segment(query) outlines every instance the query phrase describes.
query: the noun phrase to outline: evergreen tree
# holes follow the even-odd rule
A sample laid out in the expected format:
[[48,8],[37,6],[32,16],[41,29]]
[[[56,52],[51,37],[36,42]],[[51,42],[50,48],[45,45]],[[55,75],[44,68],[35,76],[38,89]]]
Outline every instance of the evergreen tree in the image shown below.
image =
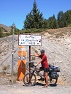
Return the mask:
[[25,29],[36,28],[42,28],[43,26],[43,20],[42,13],[39,13],[41,12],[37,9],[37,5],[35,1],[34,0],[33,7],[33,8],[29,14],[28,12],[28,16],[27,14],[26,19],[24,23],[24,27]]
[[60,28],[64,27],[64,15],[63,11],[61,11],[57,14],[59,15],[57,17],[58,25]]
[[71,10],[68,10],[64,13],[65,17],[64,16],[65,20],[66,23],[65,23],[67,27],[70,23],[71,25]]
[[57,21],[55,17],[55,16],[54,14],[51,18],[50,16],[48,20],[49,24],[49,28],[50,28],[54,29],[58,27]]
[[49,23],[47,19],[44,19],[43,24],[43,28],[46,29],[44,28],[49,28]]

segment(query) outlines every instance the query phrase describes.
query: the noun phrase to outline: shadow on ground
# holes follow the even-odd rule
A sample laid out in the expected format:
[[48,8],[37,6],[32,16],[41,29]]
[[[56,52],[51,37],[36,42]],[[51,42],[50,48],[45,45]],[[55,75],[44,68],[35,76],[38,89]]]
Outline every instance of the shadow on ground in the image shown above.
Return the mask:
[[[46,85],[38,82],[37,82],[36,85],[42,86]],[[48,86],[54,87],[58,85],[56,84],[49,84]]]

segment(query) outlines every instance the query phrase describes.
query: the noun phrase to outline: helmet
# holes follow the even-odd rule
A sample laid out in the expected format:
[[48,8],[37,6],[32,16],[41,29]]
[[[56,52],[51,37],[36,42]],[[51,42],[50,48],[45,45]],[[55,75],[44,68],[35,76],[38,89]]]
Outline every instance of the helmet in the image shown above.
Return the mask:
[[45,53],[45,50],[41,49],[43,50],[40,50],[41,53]]

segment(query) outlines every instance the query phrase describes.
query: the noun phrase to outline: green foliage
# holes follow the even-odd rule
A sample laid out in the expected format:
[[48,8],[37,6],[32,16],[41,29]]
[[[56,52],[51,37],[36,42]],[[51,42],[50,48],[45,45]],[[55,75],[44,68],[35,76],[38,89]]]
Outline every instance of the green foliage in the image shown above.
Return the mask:
[[69,24],[68,27],[71,27],[71,24]]
[[71,10],[67,10],[65,13],[65,16],[66,26],[70,24],[71,24]]
[[[26,31],[23,31],[27,33],[27,32],[32,33],[30,32],[35,32],[35,30],[31,31],[28,29],[33,29],[31,28],[35,29],[34,28],[38,29],[42,28],[46,29],[46,28],[50,29],[51,27],[53,29],[65,27],[69,25],[70,23],[71,25],[71,10],[67,10],[64,14],[63,11],[60,11],[57,16],[57,20],[55,17],[55,15],[52,16],[47,19],[44,19],[42,15],[42,13],[40,13],[40,12],[37,8],[36,2],[34,0],[33,7],[33,8],[31,12],[27,14],[29,15],[26,15],[26,18],[24,22],[24,29],[28,30]],[[39,30],[37,30],[37,31],[38,31]],[[40,30],[39,31],[40,33]]]
[[43,23],[43,27],[44,29],[49,28],[49,24],[48,20],[44,19]]
[[24,27],[25,29],[38,28],[36,29],[41,28],[43,27],[43,20],[42,13],[40,13],[40,12],[37,8],[36,2],[34,2],[32,11],[29,13],[28,14],[26,17],[26,19],[24,23]]
[[22,30],[21,34],[22,33],[33,33],[42,32],[42,30],[49,29],[53,28],[51,29],[62,28],[67,26],[71,26],[71,10],[67,10],[64,14],[63,11],[60,11],[57,16],[57,20],[55,17],[55,15],[52,16],[47,19],[43,19],[42,14],[41,15],[37,8],[36,3],[34,3],[33,6],[33,8],[31,12],[26,16],[26,21],[25,19],[24,26],[25,30]]
[[[24,29],[20,30],[15,27],[14,30],[14,34],[19,35],[17,34],[30,33],[39,33],[46,30],[47,29],[51,29],[62,28],[67,26],[71,26],[71,10],[67,10],[64,14],[63,11],[59,11],[58,16],[57,14],[57,18],[55,18],[55,15],[52,16],[47,19],[45,19],[43,18],[43,14],[41,13],[40,12],[37,8],[37,5],[35,1],[34,0],[33,6],[33,10],[32,8],[31,12],[26,15],[26,18],[24,22]],[[13,29],[11,25],[11,30],[12,31],[8,32],[2,27],[0,29],[0,38],[6,36],[12,35],[13,33]]]
[[63,16],[64,18],[63,11],[60,11],[58,14],[57,21],[58,19],[58,24],[60,28],[64,27],[64,20]]
[[54,14],[52,17],[49,17],[48,22],[49,23],[49,27],[47,28],[51,28],[54,29],[58,27],[58,25]]
[[2,27],[1,29],[0,27],[0,38],[3,37]]
[[14,34],[18,35],[19,33],[19,29],[15,28],[14,30]]
[[[16,35],[18,35],[20,31],[20,30],[15,27],[14,30],[14,34]],[[13,28],[11,28],[10,35],[12,35],[13,33]]]
[[[8,36],[13,34],[13,28],[11,28],[11,30],[12,31],[8,32],[2,27],[0,27],[0,38]],[[20,31],[20,30],[15,27],[14,30],[14,34],[18,35]]]
[[32,28],[31,29],[23,30],[20,31],[20,34],[29,33],[39,33],[45,31],[47,29],[39,28],[41,29]]
[[69,25],[70,23],[71,25],[71,10],[67,10],[64,14],[63,11],[60,11],[58,14],[57,20],[58,22],[59,27],[64,27]]

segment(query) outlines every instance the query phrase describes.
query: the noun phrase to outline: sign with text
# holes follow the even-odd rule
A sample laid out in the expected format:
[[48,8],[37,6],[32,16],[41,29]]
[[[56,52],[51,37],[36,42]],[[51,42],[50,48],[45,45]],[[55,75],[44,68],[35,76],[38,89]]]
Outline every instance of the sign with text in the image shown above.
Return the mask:
[[40,46],[42,41],[42,39],[40,35],[22,35],[22,34],[18,36],[18,44],[22,46],[38,46],[36,45]]

